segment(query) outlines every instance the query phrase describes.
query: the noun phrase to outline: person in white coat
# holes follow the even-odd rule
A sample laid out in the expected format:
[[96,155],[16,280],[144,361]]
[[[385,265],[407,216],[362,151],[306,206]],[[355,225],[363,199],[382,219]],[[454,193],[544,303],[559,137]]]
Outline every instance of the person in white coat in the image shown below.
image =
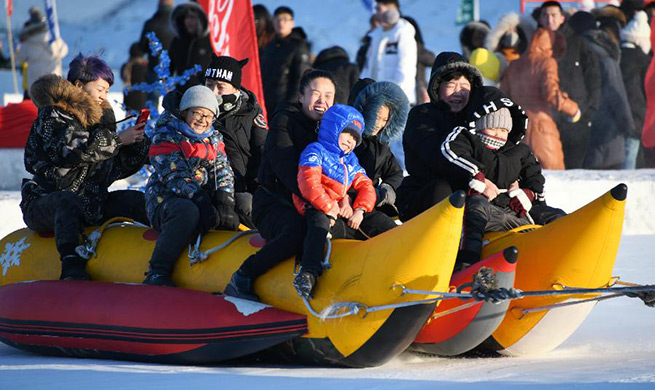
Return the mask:
[[[388,81],[397,84],[406,95],[411,105],[416,104],[416,82],[418,51],[418,47],[415,37],[416,32],[412,24],[400,16],[398,0],[376,0],[376,17],[380,25],[369,33],[370,41],[363,70],[360,76],[362,78],[370,78],[377,81]],[[401,168],[405,170],[404,157],[404,152],[400,141],[394,141],[389,145]]]
[[408,21],[400,17],[398,2],[394,0],[376,0],[377,17],[380,25],[368,34],[371,39],[361,77],[373,79],[377,81],[388,81],[396,83],[406,94],[411,104],[415,104],[416,98],[415,86],[417,62],[417,44],[415,38],[415,29]]
[[17,60],[22,64],[27,63],[27,87],[26,91],[28,91],[34,81],[43,75],[50,74],[62,75],[62,59],[68,54],[68,47],[64,41],[60,38],[55,39],[51,44],[45,16],[38,7],[34,6],[29,9],[30,18],[25,24],[19,35],[20,46],[17,55]]

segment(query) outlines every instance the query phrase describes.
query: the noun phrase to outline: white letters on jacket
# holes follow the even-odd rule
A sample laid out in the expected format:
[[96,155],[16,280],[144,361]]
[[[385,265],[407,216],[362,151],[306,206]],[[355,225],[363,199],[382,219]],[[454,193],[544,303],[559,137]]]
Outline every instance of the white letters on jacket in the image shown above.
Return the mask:
[[371,78],[377,81],[388,81],[396,83],[406,94],[411,104],[416,103],[416,95],[415,84],[417,68],[417,44],[415,38],[415,28],[402,17],[397,24],[386,32],[381,26],[370,32],[371,42],[367,52],[366,63],[362,72],[361,78]]

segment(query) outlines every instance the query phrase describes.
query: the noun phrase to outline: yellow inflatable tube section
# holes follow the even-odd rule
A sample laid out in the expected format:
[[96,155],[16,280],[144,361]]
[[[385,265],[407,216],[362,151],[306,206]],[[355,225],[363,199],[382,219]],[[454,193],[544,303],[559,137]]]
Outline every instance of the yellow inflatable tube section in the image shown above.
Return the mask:
[[[567,288],[593,288],[606,287],[612,282],[612,272],[618,249],[624,218],[625,200],[627,196],[627,185],[621,184],[599,198],[578,210],[545,226],[525,226],[506,233],[489,234],[486,238],[490,241],[483,249],[482,256],[486,257],[512,245],[518,248],[519,254],[516,272],[515,287],[526,291],[537,290],[557,290]],[[525,355],[541,353],[554,349],[571,335],[588,315],[596,302],[585,303],[564,307],[548,309],[550,305],[594,297],[594,295],[581,296],[553,296],[529,297],[512,301],[502,323],[485,344],[485,348],[489,348],[508,355]]]
[[[459,243],[463,216],[464,193],[455,194],[407,223],[366,241],[337,240],[333,242],[330,260],[333,267],[323,272],[311,303],[317,312],[336,302],[357,302],[372,307],[429,298],[415,295],[401,296],[400,290],[392,287],[401,284],[410,289],[447,291]],[[372,366],[384,363],[409,345],[435,305],[423,305],[419,308],[391,309],[334,319],[321,320],[311,315],[292,285],[294,259],[288,259],[259,278],[255,284],[255,291],[263,302],[284,310],[308,315],[309,332],[296,350],[306,350],[308,359],[321,363],[330,363],[351,366]],[[141,283],[158,235],[151,229],[124,224],[119,226],[87,229],[87,235],[101,231],[96,249],[97,257],[92,257],[86,266],[93,280],[117,282]],[[0,244],[3,249],[0,285],[29,280],[58,279],[60,264],[53,237],[23,229],[6,236]],[[232,274],[248,256],[256,252],[265,243],[258,234],[247,234],[212,254],[206,261],[191,266],[187,252],[181,255],[174,270],[173,280],[180,287],[212,292],[223,291]],[[202,251],[221,245],[238,233],[215,231],[204,236],[200,247]],[[382,332],[405,332],[390,337]]]

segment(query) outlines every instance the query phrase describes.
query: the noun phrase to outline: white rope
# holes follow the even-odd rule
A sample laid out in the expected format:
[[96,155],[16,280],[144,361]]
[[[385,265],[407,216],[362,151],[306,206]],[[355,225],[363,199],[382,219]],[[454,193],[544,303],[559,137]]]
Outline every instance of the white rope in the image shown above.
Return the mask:
[[195,246],[189,245],[188,254],[190,261],[190,266],[206,261],[211,254],[226,247],[238,239],[248,234],[251,234],[259,232],[255,229],[251,229],[253,230],[241,231],[223,243],[213,248],[203,251],[199,250],[201,244],[202,236],[203,235],[199,234],[196,240]]

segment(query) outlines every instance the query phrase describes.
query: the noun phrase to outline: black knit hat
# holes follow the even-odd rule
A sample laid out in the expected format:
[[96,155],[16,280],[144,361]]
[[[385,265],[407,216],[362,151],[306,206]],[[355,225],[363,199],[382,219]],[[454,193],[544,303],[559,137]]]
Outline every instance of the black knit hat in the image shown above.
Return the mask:
[[239,90],[241,86],[242,69],[248,62],[248,58],[238,61],[230,56],[217,56],[212,53],[212,58],[205,72],[205,79],[208,79],[224,81],[229,83]]
[[589,30],[595,30],[597,27],[596,19],[594,17],[591,13],[583,11],[578,11],[570,18],[568,23],[570,26],[576,33],[581,34]]

